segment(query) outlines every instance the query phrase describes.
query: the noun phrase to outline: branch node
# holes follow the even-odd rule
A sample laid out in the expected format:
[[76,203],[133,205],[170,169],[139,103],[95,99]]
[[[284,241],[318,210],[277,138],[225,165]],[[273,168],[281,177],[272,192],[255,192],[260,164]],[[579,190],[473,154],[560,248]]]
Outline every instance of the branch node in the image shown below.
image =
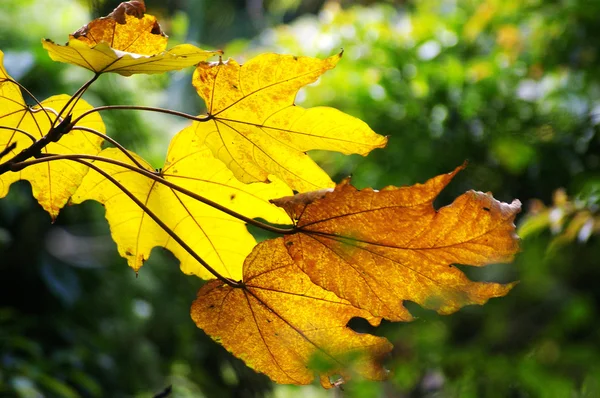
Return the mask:
[[9,153],[16,148],[17,144],[16,142],[12,142],[5,148],[0,152],[0,159],[7,155]]

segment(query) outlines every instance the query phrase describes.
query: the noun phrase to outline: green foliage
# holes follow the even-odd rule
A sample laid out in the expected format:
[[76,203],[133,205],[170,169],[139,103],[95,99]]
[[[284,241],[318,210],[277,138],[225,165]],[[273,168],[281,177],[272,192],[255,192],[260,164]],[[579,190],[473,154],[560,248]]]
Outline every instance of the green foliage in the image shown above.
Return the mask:
[[[267,30],[248,44],[254,52],[274,51],[326,57],[344,47],[344,62],[299,97],[301,106],[332,105],[366,121],[378,133],[390,136],[389,147],[365,159],[320,153],[316,158],[336,180],[351,173],[357,187],[412,183],[449,170],[468,157],[470,164],[459,183],[449,186],[448,198],[468,187],[493,191],[501,198],[540,199],[549,205],[553,191],[564,186],[571,197],[581,197],[586,210],[596,211],[600,171],[598,120],[600,97],[598,26],[599,3],[582,0],[558,3],[553,1],[466,1],[422,0],[397,8],[387,5],[341,8],[329,2],[317,16],[305,16],[289,24]],[[199,283],[182,276],[173,258],[154,255],[140,282],[119,262],[99,208],[91,206],[67,208],[54,226],[19,187],[0,206],[0,394],[35,396],[35,390],[51,396],[150,396],[171,383],[181,396],[260,396],[270,389],[268,382],[229,357],[190,323],[187,307]],[[421,318],[412,324],[385,324],[376,331],[390,339],[397,348],[387,365],[395,372],[386,385],[360,382],[347,387],[346,396],[383,396],[384,390],[421,396],[501,397],[512,396],[600,396],[600,350],[597,337],[600,296],[595,282],[600,275],[598,237],[593,235],[584,243],[574,240],[548,252],[554,234],[544,225],[525,239],[513,274],[504,265],[467,273],[476,280],[522,281],[508,297],[481,308],[471,307],[445,319],[411,306]],[[39,8],[26,31],[20,24],[18,15],[44,2],[10,2],[3,4],[0,47],[32,59],[31,67],[21,81],[42,98],[57,92],[73,92],[84,79],[78,72],[52,64],[37,45],[41,36],[63,37],[75,24],[76,2],[60,2],[65,21],[48,24]],[[140,91],[136,81],[107,79],[91,89],[96,106],[105,103],[137,103],[141,97],[165,106],[161,91],[181,93],[182,73],[176,73],[169,82],[160,77]],[[108,127],[126,125],[130,128],[115,138],[134,149],[165,147],[165,131],[178,131],[170,119],[143,121],[128,113],[108,120]],[[279,386],[275,391],[282,396],[299,395],[307,390]],[[226,55],[249,54],[247,45],[238,41]],[[76,253],[63,248],[80,245],[97,250]],[[197,101],[191,92],[188,103]]]

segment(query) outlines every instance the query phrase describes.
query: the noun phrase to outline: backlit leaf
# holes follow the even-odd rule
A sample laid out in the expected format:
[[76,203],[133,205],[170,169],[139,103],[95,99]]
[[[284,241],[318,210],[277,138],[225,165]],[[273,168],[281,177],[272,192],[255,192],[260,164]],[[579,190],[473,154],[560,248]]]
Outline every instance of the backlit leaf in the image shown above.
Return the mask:
[[[137,173],[105,162],[94,163],[115,178],[137,197],[203,259],[224,276],[237,280],[242,279],[241,265],[256,243],[243,222]],[[165,165],[160,174],[164,179],[250,217],[260,217],[275,223],[290,223],[289,217],[280,209],[270,204],[268,200],[290,190],[280,180],[270,184],[243,184],[237,180],[221,161],[215,159],[206,147],[201,146],[192,132],[185,130],[174,137],[169,148]],[[110,225],[112,236],[118,246],[119,253],[128,260],[129,265],[137,271],[149,257],[153,247],[160,246],[167,248],[179,259],[184,273],[197,275],[205,279],[213,279],[213,275],[209,273],[140,208],[115,185],[93,170],[88,175],[72,198],[72,203],[80,203],[91,198],[106,206],[106,217]],[[113,148],[102,150],[101,156],[134,165],[123,152]],[[132,154],[148,171],[155,171],[150,165],[136,155]]]
[[362,121],[332,108],[320,107],[306,109],[294,105],[295,96],[300,88],[317,80],[321,74],[335,67],[342,54],[322,60],[314,58],[272,54],[263,54],[249,61],[242,66],[233,60],[215,63],[201,63],[194,72],[193,83],[199,94],[207,104],[209,122],[195,122],[192,127],[218,158],[227,164],[237,178],[244,182],[266,181],[270,174],[280,177],[294,190],[301,192],[334,186],[329,176],[304,153],[309,150],[318,149],[365,155],[375,148],[384,147],[388,139],[375,133]]
[[515,285],[471,281],[454,264],[481,266],[491,263],[511,261],[518,248],[518,239],[514,231],[513,217],[520,211],[520,203],[517,199],[511,204],[499,202],[488,193],[469,191],[459,197],[451,204],[436,211],[431,203],[462,167],[451,173],[435,177],[425,183],[407,187],[387,187],[380,191],[369,189],[357,190],[346,179],[332,191],[310,196],[300,195],[273,201],[284,208],[297,223],[298,233],[284,237],[289,252],[294,260],[310,277],[313,282],[377,316],[393,320],[411,320],[412,316],[402,304],[402,300],[409,300],[444,314],[449,314],[468,304],[483,304],[490,298],[504,295]]
[[[58,113],[71,98],[66,95],[53,96],[41,103],[43,110],[38,106],[30,107],[26,105],[19,87],[11,81],[3,66],[3,54],[0,50],[0,126],[10,129],[0,129],[0,152],[15,142],[17,146],[0,161],[6,161],[32,144],[32,140],[25,135],[9,128],[17,128],[25,131],[37,139],[47,134]],[[75,191],[88,169],[86,166],[68,161],[59,161],[31,166],[16,172],[10,172],[0,175],[0,198],[7,195],[11,184],[19,180],[27,180],[31,183],[33,195],[54,220],[57,217],[61,208],[66,204],[69,198]],[[52,142],[43,149],[42,153],[67,154],[98,154],[103,138],[74,130],[63,136],[58,143]],[[98,113],[92,113],[76,125],[91,128],[104,133],[105,127]],[[72,112],[74,118],[92,108],[83,100],[79,99]]]
[[167,51],[167,37],[163,32],[155,17],[145,13],[144,1],[132,1],[122,3],[106,17],[95,19],[72,34],[66,46],[58,45],[48,39],[43,40],[42,44],[54,61],[70,63],[80,66],[98,73],[109,72],[115,72],[127,76],[137,73],[161,73],[172,70],[176,70],[195,65],[220,52],[205,51],[188,44],[179,45]]
[[282,237],[260,243],[244,262],[244,288],[234,288],[219,281],[212,281],[201,288],[191,308],[192,318],[205,332],[252,368],[269,376],[275,382],[293,384],[309,384],[317,373],[324,387],[331,387],[329,376],[340,375],[347,379],[355,372],[366,378],[377,380],[383,379],[387,373],[379,363],[383,356],[391,350],[392,346],[385,338],[355,332],[346,326],[352,317],[363,317],[376,326],[381,320],[314,284],[294,263],[287,252]]

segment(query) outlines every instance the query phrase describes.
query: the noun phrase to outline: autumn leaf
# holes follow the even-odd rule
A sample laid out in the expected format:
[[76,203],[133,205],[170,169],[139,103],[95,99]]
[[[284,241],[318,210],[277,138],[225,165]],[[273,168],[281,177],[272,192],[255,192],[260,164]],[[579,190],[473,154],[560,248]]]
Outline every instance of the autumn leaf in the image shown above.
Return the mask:
[[[355,372],[368,379],[379,380],[385,378],[387,372],[380,365],[381,358],[393,348],[385,338],[355,332],[346,325],[352,317],[366,318],[373,325],[378,325],[381,319],[353,306],[348,302],[314,284],[294,263],[287,252],[282,237],[260,243],[247,258],[244,264],[244,283],[242,288],[234,288],[218,280],[207,283],[199,290],[197,298],[192,305],[191,314],[196,325],[255,370],[267,374],[274,382],[292,384],[310,384],[317,373],[323,386],[327,388],[332,387],[329,376],[340,375],[347,379]],[[310,365],[316,358],[320,365],[312,369]]]
[[206,60],[221,51],[205,51],[188,44],[178,45],[167,51],[166,48],[168,39],[154,16],[145,14],[145,6],[143,1],[131,1],[122,3],[106,17],[95,19],[72,34],[66,46],[58,45],[48,39],[42,40],[43,47],[47,50],[51,58],[55,61],[74,64],[98,73],[113,72],[126,76],[138,73],[152,74],[185,68]]
[[[3,54],[0,50],[0,128],[0,152],[13,147],[2,160],[6,161],[32,144],[32,139],[23,133],[13,129],[21,129],[37,140],[47,134],[56,118],[56,114],[64,107],[71,97],[64,95],[53,96],[41,103],[42,109],[38,106],[30,107],[26,105],[20,89],[7,73],[3,65]],[[33,195],[54,220],[57,217],[61,208],[66,204],[88,170],[87,166],[65,161],[30,166],[18,172],[8,172],[0,175],[0,198],[7,196],[11,184],[20,180],[27,180],[31,183]],[[98,154],[102,141],[101,137],[90,135],[78,130],[73,130],[63,136],[59,142],[52,142],[42,149],[42,153],[67,154]],[[95,113],[88,116],[76,125],[94,129],[104,134],[105,127],[99,115]],[[83,100],[79,99],[73,109],[72,114],[74,118],[93,108]]]
[[314,58],[272,54],[264,54],[254,58],[242,66],[232,59],[225,62],[199,64],[193,76],[193,83],[201,97],[205,100],[208,110],[208,121],[194,123],[192,127],[203,142],[212,150],[213,154],[227,164],[237,178],[246,183],[267,181],[269,175],[276,175],[297,191],[302,192],[335,186],[330,178],[305,152],[309,150],[318,149],[365,155],[375,148],[384,147],[388,139],[375,133],[362,121],[332,108],[320,107],[305,109],[294,104],[295,96],[300,88],[315,81],[326,71],[335,67],[342,54],[322,60]]
[[[243,222],[142,175],[118,165],[98,161],[94,163],[122,184],[139,199],[201,257],[223,276],[237,280],[242,278],[242,263],[256,243]],[[284,211],[270,204],[267,200],[292,192],[280,181],[275,181],[271,184],[244,184],[237,181],[221,161],[215,159],[207,148],[202,146],[192,132],[184,130],[174,137],[170,145],[164,167],[158,175],[166,180],[249,217],[261,217],[273,223],[291,223]],[[215,278],[174,240],[118,187],[98,173],[90,171],[70,202],[76,204],[91,199],[104,204],[112,236],[117,244],[120,255],[126,258],[130,266],[137,271],[149,257],[153,247],[160,246],[167,248],[180,260],[182,271],[187,274],[194,274],[206,279]],[[114,148],[102,150],[99,156],[133,165],[136,164],[122,152]],[[144,169],[153,172],[153,168],[136,154],[130,154]]]
[[511,261],[518,248],[518,239],[514,231],[513,217],[520,211],[520,203],[517,199],[511,204],[498,202],[488,193],[469,191],[457,198],[452,204],[437,210],[433,206],[434,199],[462,167],[451,173],[435,177],[425,183],[407,187],[387,187],[378,192],[372,189],[357,190],[346,179],[332,191],[275,200],[275,204],[284,208],[297,223],[298,233],[284,237],[287,249],[294,260],[310,277],[313,282],[375,315],[396,321],[412,320],[412,316],[402,304],[403,299],[412,301],[443,314],[449,314],[468,304],[483,304],[490,298],[504,295],[515,285],[471,281],[454,264],[481,266],[491,263]]

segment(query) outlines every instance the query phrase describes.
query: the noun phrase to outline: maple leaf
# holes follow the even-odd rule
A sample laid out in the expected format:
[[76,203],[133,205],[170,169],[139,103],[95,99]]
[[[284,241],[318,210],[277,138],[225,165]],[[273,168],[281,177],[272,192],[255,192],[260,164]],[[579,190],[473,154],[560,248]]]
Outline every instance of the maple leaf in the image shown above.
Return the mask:
[[346,179],[332,191],[280,199],[272,202],[284,208],[296,222],[298,233],[284,237],[289,253],[294,260],[310,277],[313,282],[375,315],[397,321],[409,321],[413,317],[402,304],[402,300],[409,300],[446,315],[468,304],[483,304],[490,298],[504,295],[515,285],[471,281],[454,264],[481,266],[491,263],[511,261],[518,248],[518,240],[513,222],[515,216],[520,210],[520,203],[517,199],[511,204],[498,202],[488,193],[469,191],[458,197],[452,204],[435,211],[432,201],[463,166],[452,172],[409,187],[387,187],[378,192],[371,189],[357,190]]
[[200,63],[194,73],[193,83],[200,96],[205,100],[208,110],[208,121],[194,123],[191,127],[220,160],[226,163],[237,178],[244,182],[266,181],[270,174],[280,177],[294,190],[301,192],[334,186],[330,178],[305,152],[309,150],[318,149],[365,155],[373,149],[385,146],[387,139],[375,133],[362,121],[332,108],[320,107],[305,109],[294,104],[295,96],[300,88],[317,80],[322,73],[335,67],[342,54],[323,59],[273,54],[263,54],[252,59],[242,66],[230,58],[227,62],[209,63]]
[[[307,384],[312,382],[315,373],[319,374],[323,387],[333,387],[328,377],[337,374],[349,379],[353,371],[368,379],[382,380],[387,374],[378,361],[393,348],[385,338],[355,332],[346,325],[354,317],[366,318],[375,327],[381,319],[353,306],[348,302],[314,284],[294,263],[287,252],[282,237],[260,243],[247,258],[244,264],[243,288],[234,288],[218,280],[207,283],[199,290],[197,299],[192,304],[191,315],[196,325],[236,356],[242,358],[248,366],[267,375],[275,382],[293,384]],[[322,365],[312,370],[308,364],[318,357]]]
[[[19,87],[6,72],[3,65],[3,52],[0,51],[0,126],[5,128],[0,129],[0,151],[6,151],[6,156],[13,156],[32,145],[32,139],[23,133],[12,129],[20,129],[37,140],[47,134],[56,118],[56,114],[67,104],[71,97],[64,95],[53,96],[41,102],[41,106],[30,107],[26,105]],[[8,172],[0,175],[0,198],[7,196],[11,184],[19,180],[27,180],[31,183],[33,195],[54,220],[88,171],[87,166],[65,161],[51,163],[35,165],[16,172]],[[60,142],[50,142],[42,151],[43,153],[66,154],[96,154],[101,150],[102,137],[92,136],[77,130],[73,130],[61,137]],[[106,131],[100,115],[92,113],[76,125],[94,129],[102,133]],[[79,99],[73,109],[72,114],[74,118],[93,108],[83,100]]]
[[[97,161],[93,163],[116,179],[152,211],[190,247],[224,277],[240,281],[242,263],[256,243],[243,222],[142,175],[118,165]],[[289,217],[283,210],[271,205],[267,200],[277,197],[284,192],[291,195],[291,190],[280,181],[275,181],[271,184],[243,184],[237,180],[221,161],[214,158],[208,148],[202,146],[192,132],[184,130],[172,139],[164,167],[159,175],[166,180],[249,217],[261,217],[271,222],[281,224],[290,223]],[[137,271],[149,257],[153,247],[160,246],[167,248],[180,260],[182,271],[187,274],[194,274],[206,279],[215,278],[203,267],[118,187],[98,173],[90,171],[70,201],[75,204],[91,199],[103,203],[113,239],[117,244],[120,255],[126,258],[130,266]],[[122,152],[114,148],[102,150],[100,156],[134,165],[135,163]],[[151,173],[155,170],[139,156],[130,153],[138,163]]]
[[154,16],[145,14],[145,6],[143,1],[131,1],[122,3],[107,16],[93,20],[72,34],[66,46],[58,45],[48,39],[42,40],[43,47],[47,50],[51,58],[56,61],[74,64],[98,73],[113,72],[126,76],[138,73],[161,73],[172,70],[176,70],[195,65],[221,51],[205,51],[189,44],[178,45],[166,52],[167,38]]

